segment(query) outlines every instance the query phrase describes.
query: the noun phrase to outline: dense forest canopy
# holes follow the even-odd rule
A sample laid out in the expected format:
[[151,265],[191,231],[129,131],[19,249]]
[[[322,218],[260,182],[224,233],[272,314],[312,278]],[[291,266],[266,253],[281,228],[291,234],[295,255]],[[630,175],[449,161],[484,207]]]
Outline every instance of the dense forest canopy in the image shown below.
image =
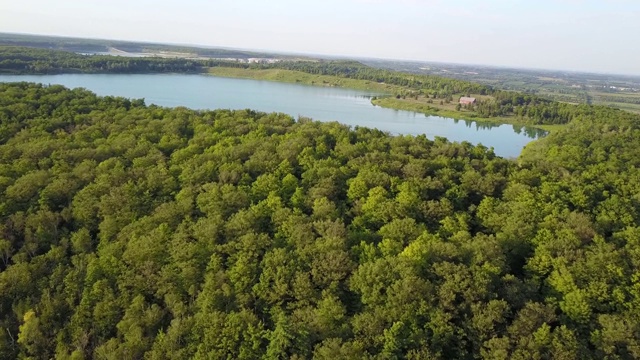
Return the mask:
[[97,96],[87,90],[21,83],[0,85],[0,289],[0,358],[71,359],[252,359],[256,358],[381,359],[520,359],[543,358],[584,359],[631,359],[640,358],[640,118],[607,108],[584,111],[564,128],[532,144],[517,161],[501,159],[485,147],[417,136],[390,136],[379,131],[244,110],[198,111],[147,106],[140,100]]

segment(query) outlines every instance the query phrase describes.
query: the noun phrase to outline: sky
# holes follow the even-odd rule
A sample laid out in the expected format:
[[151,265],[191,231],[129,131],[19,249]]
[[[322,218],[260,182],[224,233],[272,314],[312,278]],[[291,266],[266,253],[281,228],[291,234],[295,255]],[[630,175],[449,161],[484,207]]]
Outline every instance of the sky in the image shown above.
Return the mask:
[[640,75],[640,0],[331,0],[179,0],[22,0],[18,1],[0,0],[0,32],[54,35],[225,47],[297,53],[443,62],[483,65]]

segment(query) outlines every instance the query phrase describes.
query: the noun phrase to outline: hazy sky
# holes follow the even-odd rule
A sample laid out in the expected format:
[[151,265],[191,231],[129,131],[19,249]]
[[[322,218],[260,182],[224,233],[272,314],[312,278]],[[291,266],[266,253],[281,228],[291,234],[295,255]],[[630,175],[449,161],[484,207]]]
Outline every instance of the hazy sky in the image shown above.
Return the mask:
[[0,32],[13,32],[175,43],[306,53],[448,62],[632,74],[640,75],[640,0],[339,0],[308,1],[302,0],[183,0],[179,1],[145,0],[0,0]]

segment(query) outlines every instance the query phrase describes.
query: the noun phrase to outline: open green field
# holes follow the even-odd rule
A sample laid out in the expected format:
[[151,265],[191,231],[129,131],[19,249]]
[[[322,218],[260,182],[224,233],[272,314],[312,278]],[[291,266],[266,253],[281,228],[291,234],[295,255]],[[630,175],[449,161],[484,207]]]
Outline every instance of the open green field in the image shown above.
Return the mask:
[[589,93],[592,99],[592,103],[610,106],[631,112],[640,113],[640,92],[629,92],[621,91],[610,93],[611,92],[591,91]]
[[324,86],[339,87],[378,92],[387,94],[397,92],[404,89],[398,86],[378,83],[369,81],[345,78],[336,76],[320,75],[311,74],[298,71],[279,69],[250,69],[223,67],[213,67],[208,69],[208,74],[216,76],[238,78],[246,78],[258,80],[274,81],[319,86]]
[[618,108],[622,110],[623,110],[636,113],[640,113],[640,104],[636,104],[626,103],[614,102],[616,103],[602,103],[604,104]]

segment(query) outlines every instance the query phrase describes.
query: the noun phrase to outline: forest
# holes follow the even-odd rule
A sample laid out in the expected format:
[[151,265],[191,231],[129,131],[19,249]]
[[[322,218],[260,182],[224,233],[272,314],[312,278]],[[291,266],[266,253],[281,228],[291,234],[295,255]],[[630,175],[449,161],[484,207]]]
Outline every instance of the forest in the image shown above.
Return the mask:
[[517,160],[504,160],[485,147],[422,136],[393,136],[376,130],[244,110],[199,111],[146,105],[143,100],[98,96],[86,90],[24,83],[0,84],[0,298],[0,358],[49,359],[629,359],[640,358],[640,116],[608,108],[591,108],[576,114],[568,125],[531,144]]

